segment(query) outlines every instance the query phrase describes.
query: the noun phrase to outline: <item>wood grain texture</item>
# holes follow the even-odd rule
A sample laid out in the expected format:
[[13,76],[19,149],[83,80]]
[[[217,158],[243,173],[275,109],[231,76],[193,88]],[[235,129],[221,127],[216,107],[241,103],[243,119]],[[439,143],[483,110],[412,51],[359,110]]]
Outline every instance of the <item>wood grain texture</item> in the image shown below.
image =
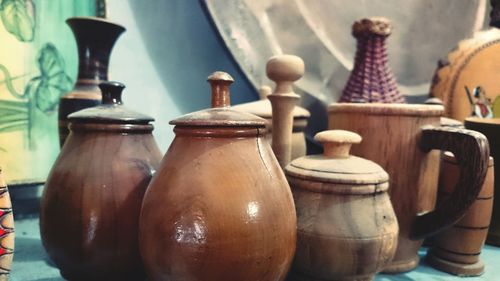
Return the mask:
[[5,281],[9,279],[10,274],[13,260],[14,252],[15,241],[14,224],[14,220],[11,201],[9,193],[8,188],[4,179],[3,174],[2,168],[0,166],[0,280]]
[[152,135],[153,125],[108,124],[82,124],[70,124],[72,131],[49,175],[41,201],[40,222],[42,241],[49,256],[59,269],[64,278],[70,280],[142,280],[145,275],[139,252],[138,239],[139,214],[143,196],[150,179],[158,168],[161,158],[161,154]]
[[267,97],[271,101],[273,119],[272,124],[272,148],[281,167],[284,169],[291,160],[292,148],[292,137],[294,118],[293,112],[300,97],[293,90],[293,83],[301,78],[304,73],[304,61],[299,57],[291,55],[278,55],[269,59],[266,66],[266,72],[269,79],[273,80],[276,84],[275,91]]
[[[466,128],[477,131],[485,135],[489,142],[491,156],[496,160],[500,159],[500,118],[486,119],[482,119],[470,117],[465,120],[464,124]],[[500,246],[500,200],[494,200],[493,204],[493,213],[486,243],[496,246]],[[500,180],[495,180],[494,185],[494,194],[498,197],[500,193]],[[500,165],[494,165],[494,175],[500,175]]]
[[284,280],[292,261],[296,245],[296,215],[290,188],[282,171],[268,143],[264,138],[264,128],[248,127],[189,127],[175,126],[176,136],[162,162],[161,168],[152,181],[145,196],[140,219],[140,242],[142,257],[151,281],[215,281],[226,280],[253,281]]
[[[453,219],[459,219],[458,214],[448,214],[450,221],[438,211],[440,219],[436,220],[432,224],[415,227],[415,220],[419,214],[431,212],[435,209],[439,168],[439,151],[423,151],[420,147],[423,126],[428,125],[438,127],[443,108],[435,105],[367,104],[332,104],[329,109],[329,128],[349,130],[357,133],[363,136],[364,140],[361,144],[352,147],[352,154],[366,158],[380,164],[390,176],[390,185],[389,194],[398,219],[400,230],[397,252],[391,264],[385,270],[391,272],[401,272],[410,270],[417,266],[418,262],[417,252],[423,240],[412,240],[410,236],[418,236],[427,235],[443,226],[454,222]],[[464,143],[469,143],[474,155],[464,150],[458,153],[471,157],[475,163],[484,163],[480,167],[486,168],[487,158],[487,153],[484,146],[485,140],[473,134],[464,136]],[[477,173],[477,166],[470,172],[478,177],[472,180],[482,183],[486,170]],[[467,194],[463,186],[461,195],[471,195],[460,197],[466,199],[475,198],[476,194]],[[460,210],[469,206],[462,202],[455,202]],[[452,136],[444,138],[450,140],[463,135],[457,132]],[[480,190],[477,188],[469,188],[469,192]],[[454,207],[447,207],[446,211],[451,211]]]
[[[473,276],[482,274],[484,270],[484,265],[480,260],[480,254],[486,238],[491,218],[493,203],[493,182],[494,178],[493,169],[493,158],[489,160],[487,176],[475,201],[468,209],[466,215],[451,227],[433,237],[431,249],[428,251],[427,258],[432,266],[443,271],[457,275]],[[460,167],[457,162],[451,154],[446,154],[443,158],[440,176],[440,182],[438,204],[450,199],[450,195],[454,190],[460,176]]]
[[60,147],[62,147],[69,133],[67,116],[72,113],[87,108],[92,107],[101,103],[101,93],[98,88],[100,82],[108,80],[108,67],[112,49],[117,39],[126,29],[122,26],[103,19],[90,17],[77,17],[68,19],[67,23],[72,30],[78,47],[79,65],[77,81],[73,90],[63,95],[60,102],[58,111]]

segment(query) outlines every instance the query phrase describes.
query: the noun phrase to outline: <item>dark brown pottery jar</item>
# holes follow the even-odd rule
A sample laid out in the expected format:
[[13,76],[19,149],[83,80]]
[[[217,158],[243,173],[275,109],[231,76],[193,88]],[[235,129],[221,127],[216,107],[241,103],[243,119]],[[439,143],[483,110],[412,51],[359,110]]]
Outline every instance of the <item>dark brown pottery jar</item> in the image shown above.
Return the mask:
[[40,222],[42,242],[50,257],[59,269],[64,278],[70,280],[141,280],[145,277],[138,246],[138,230],[140,210],[143,196],[151,178],[159,166],[161,154],[152,134],[153,128],[151,117],[132,111],[123,106],[121,99],[122,84],[114,82],[107,82],[100,85],[103,97],[103,104],[74,113],[69,116],[71,132],[49,175],[41,203]]
[[59,106],[59,129],[60,145],[62,147],[69,133],[67,116],[72,113],[82,109],[95,106],[101,103],[101,94],[98,87],[99,83],[108,80],[108,70],[109,60],[113,46],[120,35],[125,31],[124,27],[101,18],[85,17],[77,17],[75,18],[70,18],[66,21],[74,33],[78,49],[79,63],[79,67],[77,81],[73,90],[63,95],[61,98]]
[[307,156],[292,161],[286,168],[287,178],[292,188],[297,214],[297,249],[289,281],[338,280],[372,280],[375,274],[383,269],[392,259],[396,251],[398,235],[398,223],[387,192],[389,185],[389,176],[380,166],[369,160],[349,155],[351,145],[361,142],[361,138],[358,134],[341,130],[331,130],[316,134],[315,140],[324,144],[324,154]]
[[144,198],[140,222],[140,246],[143,259],[150,281],[216,281],[227,280],[250,281],[283,281],[292,262],[296,244],[296,215],[290,188],[265,136],[266,121],[254,115],[230,109],[229,85],[234,81],[226,72],[215,72],[208,78],[212,89],[212,108],[189,114],[172,121],[176,136],[163,159],[160,169],[151,182]]

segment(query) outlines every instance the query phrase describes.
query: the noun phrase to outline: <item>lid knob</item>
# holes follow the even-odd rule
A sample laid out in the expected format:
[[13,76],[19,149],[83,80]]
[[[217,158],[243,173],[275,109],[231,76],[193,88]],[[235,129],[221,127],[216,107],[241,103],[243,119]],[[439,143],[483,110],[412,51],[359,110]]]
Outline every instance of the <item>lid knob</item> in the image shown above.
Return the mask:
[[230,95],[229,86],[235,81],[228,73],[220,71],[216,71],[209,76],[207,80],[210,84],[212,93],[211,102],[211,107],[213,108],[226,107],[230,107]]
[[102,95],[102,103],[105,104],[122,104],[122,92],[125,87],[125,85],[121,83],[112,81],[106,81],[108,82],[103,82],[99,84],[99,88],[101,89]]
[[323,155],[328,158],[348,158],[350,150],[352,144],[357,144],[362,141],[362,137],[359,135],[353,132],[342,130],[328,130],[320,132],[315,135],[314,139],[322,144],[324,148],[324,152]]
[[266,85],[262,85],[259,89],[259,94],[260,100],[264,100],[272,93],[272,89],[271,87]]

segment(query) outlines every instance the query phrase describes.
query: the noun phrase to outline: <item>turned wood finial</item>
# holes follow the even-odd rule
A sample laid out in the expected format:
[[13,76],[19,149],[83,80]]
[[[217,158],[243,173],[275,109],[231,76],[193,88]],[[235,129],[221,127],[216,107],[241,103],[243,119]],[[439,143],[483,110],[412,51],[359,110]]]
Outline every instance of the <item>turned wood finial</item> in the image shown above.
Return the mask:
[[102,104],[122,104],[122,91],[124,90],[125,86],[124,84],[118,82],[106,81],[108,82],[103,82],[99,84],[99,87],[102,93]]
[[225,107],[230,107],[230,95],[229,86],[235,81],[228,73],[220,71],[216,71],[210,75],[207,79],[211,86],[212,93],[211,106],[212,108]]
[[272,93],[272,89],[271,87],[266,85],[262,85],[259,89],[259,96],[260,100],[264,100]]
[[348,158],[350,154],[349,154],[352,144],[357,144],[362,141],[362,137],[359,135],[353,132],[342,130],[329,130],[320,132],[315,135],[314,139],[319,142],[323,144],[324,151],[323,156],[330,158]]
[[277,84],[273,93],[268,96],[272,106],[272,149],[276,156],[281,167],[285,168],[287,164],[291,161],[291,150],[293,123],[293,111],[297,102],[301,98],[293,90],[293,83],[303,76],[305,68],[303,60],[299,57],[291,55],[278,55],[269,59],[266,66],[266,72],[269,79],[273,80]]

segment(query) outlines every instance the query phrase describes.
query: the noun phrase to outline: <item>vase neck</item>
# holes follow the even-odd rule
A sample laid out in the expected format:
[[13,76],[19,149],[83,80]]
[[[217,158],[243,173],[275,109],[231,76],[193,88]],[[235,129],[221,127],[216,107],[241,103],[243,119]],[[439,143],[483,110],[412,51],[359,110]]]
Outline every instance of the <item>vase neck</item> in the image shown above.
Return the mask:
[[68,25],[70,26],[74,34],[78,50],[79,61],[78,80],[84,80],[88,83],[94,80],[97,85],[101,81],[108,81],[108,73],[109,59],[114,45],[118,38],[125,30],[122,26],[101,19],[91,18],[72,18],[67,20]]

